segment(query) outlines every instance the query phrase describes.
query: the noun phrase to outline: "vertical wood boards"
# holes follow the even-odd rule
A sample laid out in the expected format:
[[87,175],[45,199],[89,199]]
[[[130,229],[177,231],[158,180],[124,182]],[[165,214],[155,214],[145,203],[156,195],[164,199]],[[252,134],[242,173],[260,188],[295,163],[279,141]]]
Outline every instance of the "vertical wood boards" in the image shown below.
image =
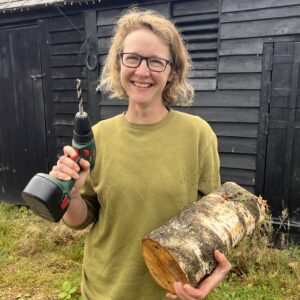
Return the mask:
[[56,145],[56,141],[55,130],[53,125],[54,121],[53,106],[53,95],[51,73],[51,67],[50,52],[48,42],[49,38],[48,25],[48,20],[38,20],[39,29],[40,49],[42,71],[43,75],[43,90],[45,113],[46,130],[47,146],[47,154],[48,170],[56,163],[56,151],[57,153]]
[[1,112],[0,125],[1,147],[1,185],[0,194],[2,199],[18,203],[24,203],[21,199],[21,192],[31,177],[38,171],[44,172],[48,169],[47,160],[46,129],[44,115],[44,101],[42,85],[41,60],[39,49],[38,26],[29,26],[27,27],[21,27],[4,31],[0,31],[0,37],[1,41],[0,46],[1,51],[0,62],[1,67],[0,78],[1,82],[0,89]]
[[273,45],[274,44],[265,44],[264,47],[263,64],[262,81],[260,97],[260,111],[258,131],[258,141],[256,162],[257,166],[256,171],[256,184],[255,189],[256,193],[262,195],[264,189],[265,167],[265,161],[266,157],[268,128],[269,114],[270,90],[272,71]]
[[[298,151],[295,147],[299,145],[299,135],[297,129],[297,102],[299,83],[299,73],[300,61],[299,57],[300,43],[296,43],[292,42],[288,43],[274,43],[274,49],[272,52],[273,45],[265,46],[265,69],[263,77],[263,86],[261,102],[261,114],[262,124],[260,128],[259,141],[261,150],[264,146],[266,150],[265,154],[260,150],[258,158],[261,164],[265,160],[265,171],[261,168],[257,170],[258,179],[264,183],[257,186],[264,197],[268,198],[274,217],[279,217],[284,209],[288,209],[291,220],[300,220],[300,210],[299,201],[300,187],[298,175],[299,173],[300,163]],[[263,126],[264,116],[267,116],[267,124]],[[272,78],[270,78],[270,72],[272,72]]]
[[[256,193],[264,194],[264,186],[269,186],[268,191],[274,186],[274,192],[266,195],[273,197],[274,209],[278,213],[282,206],[282,193],[287,193],[288,187],[294,188],[299,181],[292,177],[288,178],[292,168],[297,175],[297,169],[294,164],[297,157],[295,149],[296,125],[290,129],[288,135],[288,127],[291,123],[296,110],[292,111],[287,104],[293,91],[297,90],[297,86],[288,90],[287,85],[295,80],[296,71],[292,72],[293,55],[275,55],[275,51],[284,51],[276,48],[273,56],[273,43],[285,41],[282,45],[297,40],[295,33],[299,33],[300,17],[300,4],[298,0],[278,1],[280,0],[246,1],[222,0],[220,22],[220,45],[218,75],[218,92],[235,90],[238,94],[243,88],[260,92],[260,110],[259,119],[256,125],[258,129],[257,138],[257,149],[255,169],[250,171],[249,180],[252,178]],[[234,176],[234,162],[227,162],[228,155],[221,152],[221,156],[226,167],[221,170],[222,176],[228,180],[229,173]],[[223,136],[227,131],[218,124],[212,126]],[[290,152],[285,153],[287,142],[289,146]],[[249,181],[244,178],[240,177],[243,182]],[[290,194],[299,194],[296,190]],[[284,176],[284,169],[288,173]],[[227,122],[224,127],[230,126]],[[287,168],[288,161],[291,167]],[[244,130],[244,135],[248,134]]]

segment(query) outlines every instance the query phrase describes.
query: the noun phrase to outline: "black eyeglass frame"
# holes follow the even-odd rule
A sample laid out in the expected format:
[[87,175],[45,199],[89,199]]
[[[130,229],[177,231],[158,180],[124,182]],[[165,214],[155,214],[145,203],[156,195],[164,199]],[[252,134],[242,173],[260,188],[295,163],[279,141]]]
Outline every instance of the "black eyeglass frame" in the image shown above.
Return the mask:
[[[141,64],[143,60],[146,60],[146,63],[149,70],[153,72],[164,72],[169,63],[172,68],[172,61],[160,57],[150,56],[144,56],[134,53],[127,52],[123,52],[119,54],[123,65],[129,68],[138,68]],[[166,63],[163,70],[159,71],[156,70],[152,70],[149,66],[149,59],[152,59],[150,58],[154,58],[162,60]],[[138,64],[134,67],[133,66],[129,66],[124,63],[123,56],[127,54],[131,54],[136,56],[140,58],[140,60]]]

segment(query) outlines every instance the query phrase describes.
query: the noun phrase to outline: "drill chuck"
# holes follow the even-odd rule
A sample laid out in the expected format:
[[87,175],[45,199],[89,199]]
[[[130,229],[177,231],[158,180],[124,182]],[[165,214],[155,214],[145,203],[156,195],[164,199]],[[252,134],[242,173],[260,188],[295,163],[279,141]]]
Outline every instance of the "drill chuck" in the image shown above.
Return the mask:
[[91,124],[90,124],[88,116],[86,112],[77,112],[75,116],[74,125],[73,137],[73,141],[78,144],[85,144],[90,142],[93,138],[93,134],[91,130]]

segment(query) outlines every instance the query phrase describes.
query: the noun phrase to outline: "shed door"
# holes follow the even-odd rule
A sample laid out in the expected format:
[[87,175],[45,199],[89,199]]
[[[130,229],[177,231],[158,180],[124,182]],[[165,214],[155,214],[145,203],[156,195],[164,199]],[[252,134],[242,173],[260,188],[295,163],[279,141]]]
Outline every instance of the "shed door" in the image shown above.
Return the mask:
[[6,200],[17,203],[21,203],[21,192],[34,173],[46,171],[47,167],[46,135],[43,94],[42,87],[40,52],[39,49],[39,31],[37,26],[31,26],[11,29],[0,30],[0,200]]
[[290,219],[300,225],[300,83],[299,71],[300,61],[300,43],[291,42],[273,43],[273,51],[271,51],[271,63],[272,65],[268,111],[269,117],[267,135],[266,160],[265,173],[264,196],[270,203],[274,216],[280,216],[283,209],[288,209]]

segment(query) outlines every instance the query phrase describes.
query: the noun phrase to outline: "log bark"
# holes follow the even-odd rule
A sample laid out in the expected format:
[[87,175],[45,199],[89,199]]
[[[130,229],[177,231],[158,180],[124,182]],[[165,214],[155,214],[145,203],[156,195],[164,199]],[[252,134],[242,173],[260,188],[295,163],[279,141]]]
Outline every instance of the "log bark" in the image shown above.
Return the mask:
[[246,236],[250,235],[254,232],[256,225],[263,221],[265,214],[266,201],[261,198],[254,195],[233,182],[226,182],[215,191],[203,197],[198,201],[191,204],[186,207],[175,217],[168,222],[152,232],[142,240],[142,251],[145,262],[154,280],[163,288],[174,293],[173,283],[178,281],[191,284],[192,286],[196,287],[202,279],[213,271],[217,264],[213,255],[213,251],[217,249],[226,254]]

